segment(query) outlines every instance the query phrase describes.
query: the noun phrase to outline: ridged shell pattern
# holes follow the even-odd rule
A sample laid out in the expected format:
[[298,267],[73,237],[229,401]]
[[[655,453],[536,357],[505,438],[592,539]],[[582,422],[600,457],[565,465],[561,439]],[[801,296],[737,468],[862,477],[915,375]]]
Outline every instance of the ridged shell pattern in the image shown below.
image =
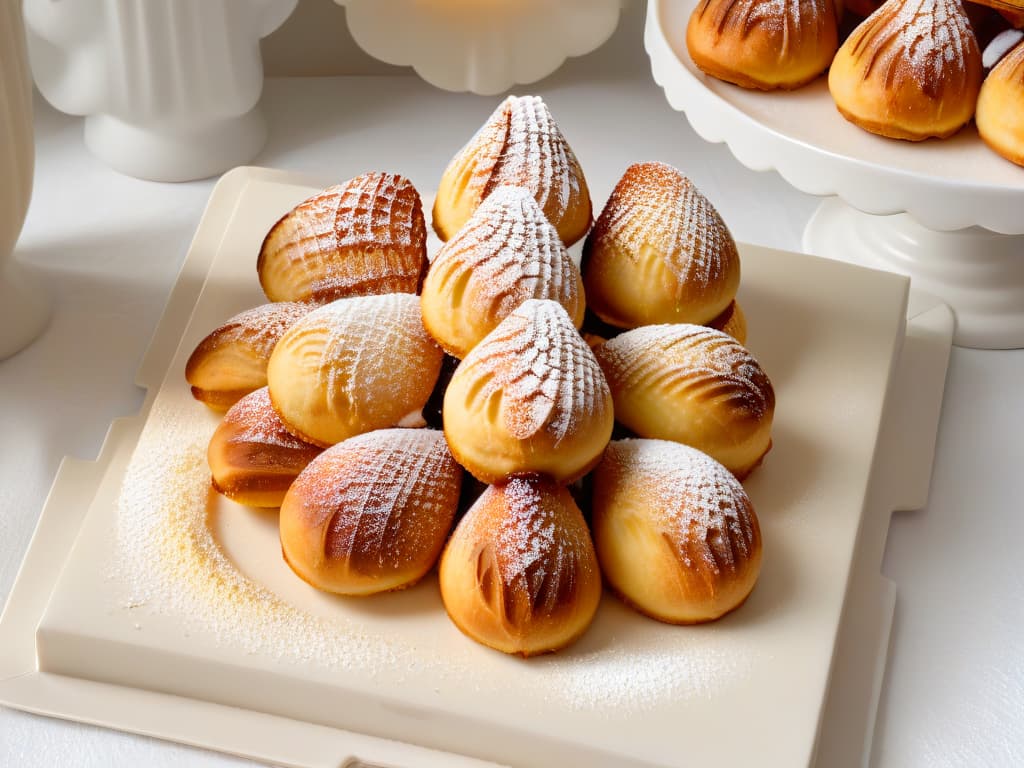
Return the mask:
[[492,507],[497,513],[484,518],[470,511],[458,535],[475,544],[476,582],[482,597],[492,610],[513,626],[520,626],[534,614],[549,615],[560,607],[572,605],[582,579],[596,577],[597,568],[588,531],[579,510],[561,508],[572,499],[564,489],[555,490],[531,480],[513,479],[499,486],[490,486],[476,504]]
[[[441,248],[431,265],[423,287],[424,305],[443,299],[435,310],[444,314],[434,322],[425,308],[425,323],[433,331],[442,324],[453,327],[453,336],[477,336],[477,342],[527,299],[550,299],[562,305],[577,323],[582,322],[584,305],[579,272],[559,236],[529,192],[521,187],[503,186],[491,193],[458,234]],[[460,339],[437,338],[447,351],[460,357],[465,350],[454,349]]]
[[263,445],[288,450],[309,450],[312,446],[292,435],[288,431],[271,405],[268,389],[263,387],[240,399],[225,415],[223,424],[238,426],[228,439],[230,444],[250,444]]
[[610,406],[610,394],[606,380],[590,348],[576,330],[564,309],[556,302],[532,299],[525,302],[494,329],[465,359],[456,374],[472,377],[476,382],[466,406],[468,411],[486,413],[493,398],[499,398],[506,431],[516,439],[525,440],[546,429],[556,444],[575,430],[581,422],[603,417]]
[[408,179],[392,173],[370,172],[332,187],[300,204],[276,224],[265,240],[259,257],[258,270],[264,290],[272,301],[288,300],[325,302],[346,296],[398,292],[416,293],[426,263],[426,230],[419,194]]
[[804,46],[816,43],[827,14],[836,15],[831,0],[703,0],[694,12],[703,20],[710,13],[714,28],[721,34],[728,29],[741,30],[741,38],[746,38],[756,29],[773,33],[777,42],[776,59],[784,63]]
[[296,483],[293,492],[303,499],[303,509],[313,516],[309,521],[309,528],[322,528],[324,555],[327,559],[348,561],[358,570],[360,564],[376,569],[400,569],[411,559],[422,557],[423,549],[436,548],[439,553],[454,514],[461,474],[440,431],[421,429],[387,429],[367,433],[349,439],[327,450],[311,463]]
[[980,52],[976,38],[960,0],[889,0],[855,30],[844,45],[858,64],[862,79],[885,83],[885,90],[895,92],[912,82],[926,96],[935,100],[969,93],[977,88],[980,81]]
[[[1022,97],[1024,101],[1024,40],[1013,48],[1003,57],[999,61],[989,74],[989,78],[1001,80],[1009,84],[1016,84],[1021,90]],[[1020,110],[1024,111],[1024,102],[1022,102]]]
[[671,166],[659,161],[632,165],[616,186],[593,229],[586,245],[587,252],[596,249],[612,249],[637,262],[650,250],[663,260],[675,278],[677,296],[680,301],[685,293],[716,284],[730,271],[738,268],[739,256],[732,236],[717,210],[687,177]]
[[229,344],[239,344],[247,346],[260,358],[267,359],[280,339],[289,328],[315,308],[315,306],[296,302],[275,302],[248,309],[230,318],[206,338],[202,344],[209,352]]
[[752,506],[743,487],[726,468],[698,450],[681,444],[662,440],[629,439],[611,442],[606,450],[603,467],[612,476],[608,481],[636,498],[643,509],[648,523],[661,529],[669,542],[678,542],[674,553],[684,568],[706,567],[716,574],[735,572],[753,553],[756,539]]
[[523,187],[531,191],[546,215],[556,226],[572,202],[579,199],[583,192],[583,172],[575,155],[560,131],[546,104],[537,96],[508,96],[453,160],[462,189],[480,202],[498,187],[506,184]]
[[[613,338],[600,347],[599,352],[602,367],[616,391],[657,389],[667,395],[726,406],[735,418],[761,418],[774,407],[774,394],[767,376],[749,351],[724,332],[702,326],[685,324],[665,324],[638,328]],[[686,359],[687,365],[676,365],[673,361],[680,358]]]

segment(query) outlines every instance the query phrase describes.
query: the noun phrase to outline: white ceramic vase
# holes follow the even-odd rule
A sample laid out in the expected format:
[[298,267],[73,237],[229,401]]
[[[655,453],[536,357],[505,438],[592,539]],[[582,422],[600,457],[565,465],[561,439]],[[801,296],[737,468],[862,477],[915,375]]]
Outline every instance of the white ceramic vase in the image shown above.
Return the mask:
[[292,12],[298,0],[23,0],[30,56],[37,86],[46,99],[62,112],[85,116],[85,142],[91,151],[114,169],[131,176],[158,181],[182,181],[208,177],[249,161],[263,148],[267,128],[258,107],[264,79],[258,41],[282,24]]
[[622,0],[385,0],[334,0],[345,7],[349,29],[356,43],[371,56],[391,64],[412,66],[423,79],[439,88],[488,95],[500,93],[515,85],[531,83],[551,74],[570,56],[580,56],[597,48],[611,36],[619,22]]
[[0,0],[0,302],[0,359],[10,356],[32,341],[44,328],[49,315],[49,303],[45,293],[38,287],[21,265],[13,261],[13,251],[26,216],[31,195],[34,165],[34,142],[32,122],[32,88],[19,0]]

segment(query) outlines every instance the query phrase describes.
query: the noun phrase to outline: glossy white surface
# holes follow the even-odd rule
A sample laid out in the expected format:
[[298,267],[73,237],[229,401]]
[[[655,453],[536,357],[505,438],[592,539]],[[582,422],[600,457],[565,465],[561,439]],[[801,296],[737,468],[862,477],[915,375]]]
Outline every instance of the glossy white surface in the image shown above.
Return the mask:
[[[876,735],[877,765],[886,768],[1024,765],[1024,617],[1018,543],[1024,533],[1022,460],[1024,353],[953,349],[929,507],[894,519],[884,571],[897,583],[897,605],[891,653]],[[52,325],[36,344],[0,366],[0,596],[6,596],[62,455],[94,456],[112,417],[135,411],[143,399],[132,380],[212,186],[210,181],[176,185],[151,184],[115,174],[86,152],[80,141],[81,121],[61,115],[37,100],[37,189],[17,254],[41,267],[58,300]],[[739,239],[799,250],[801,232],[818,201],[795,191],[775,174],[756,174],[740,166],[723,146],[706,145],[667,104],[649,76],[637,21],[625,19],[611,46],[568,64],[534,90],[544,94],[580,156],[603,152],[625,159],[658,158],[684,168],[717,205]],[[269,81],[264,95],[270,138],[257,163],[323,175],[351,160],[367,142],[410,142],[423,153],[417,173],[439,176],[448,157],[466,139],[444,131],[445,114],[486,117],[496,100],[439,93],[415,79],[378,79]],[[0,765],[37,767],[59,765],[233,766],[248,763],[171,744],[0,709]],[[592,177],[595,199],[604,199],[615,178]]]
[[294,9],[297,0],[184,0],[172,3],[153,3],[142,0],[81,0],[75,3],[55,3],[48,0],[26,0],[24,7],[34,78],[50,104],[69,114],[86,116],[84,134],[88,149],[113,168],[130,176],[161,181],[183,181],[211,176],[248,161],[262,148],[267,130],[257,105],[264,81],[258,41],[276,29]]

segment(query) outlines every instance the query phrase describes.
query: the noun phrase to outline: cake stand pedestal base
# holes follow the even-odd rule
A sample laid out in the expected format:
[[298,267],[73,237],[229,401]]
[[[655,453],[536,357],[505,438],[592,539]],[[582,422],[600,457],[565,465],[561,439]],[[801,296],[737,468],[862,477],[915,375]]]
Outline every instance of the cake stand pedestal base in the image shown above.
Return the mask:
[[804,233],[803,246],[807,253],[908,275],[912,278],[914,289],[934,295],[952,307],[956,316],[955,345],[989,349],[1024,349],[1024,236],[1001,235],[978,227],[946,232],[928,229],[906,214],[883,216],[866,214],[848,205],[838,198],[829,198],[815,212]]

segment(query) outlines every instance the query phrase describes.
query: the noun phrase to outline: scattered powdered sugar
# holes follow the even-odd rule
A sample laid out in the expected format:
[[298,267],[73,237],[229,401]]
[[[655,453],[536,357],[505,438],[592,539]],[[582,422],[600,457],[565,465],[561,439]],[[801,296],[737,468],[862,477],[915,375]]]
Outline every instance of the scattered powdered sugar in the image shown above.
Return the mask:
[[245,345],[252,349],[259,358],[268,359],[274,347],[288,329],[311,311],[314,306],[296,302],[276,302],[262,305],[244,311],[232,317],[215,330],[200,344],[200,348],[213,350],[235,344]]
[[240,573],[212,534],[210,517],[212,491],[205,447],[211,430],[207,413],[158,397],[127,469],[117,506],[116,547],[111,570],[122,590],[116,599],[121,606],[172,615],[186,622],[186,628],[203,630],[219,644],[296,663],[310,663],[341,669],[391,666],[408,657],[414,650],[394,640],[369,632],[357,622],[329,620],[303,612]]
[[495,394],[501,394],[506,429],[516,439],[528,439],[544,428],[554,437],[556,444],[590,421],[600,419],[612,405],[608,385],[592,351],[577,331],[563,307],[554,301],[529,299],[505,319],[471,351],[456,374],[478,378],[484,382],[475,395],[475,403],[484,404]]
[[[188,634],[194,630],[234,653],[268,657],[282,663],[325,670],[325,674],[394,674],[412,684],[489,690],[496,683],[517,698],[537,697],[553,706],[593,712],[608,719],[667,706],[679,701],[714,697],[748,676],[755,659],[748,646],[715,628],[668,627],[636,614],[607,595],[593,627],[579,643],[559,654],[508,667],[499,654],[485,655],[448,623],[438,605],[438,634],[404,635],[392,622],[362,621],[350,612],[329,617],[315,615],[295,606],[244,575],[221,546],[211,528],[212,491],[204,452],[213,427],[209,414],[185,396],[175,398],[159,394],[126,471],[117,506],[114,556],[109,567],[115,585],[111,598],[119,608],[172,617]],[[545,524],[539,525],[537,536],[546,539]]]
[[598,350],[603,371],[622,390],[656,386],[663,389],[689,392],[691,397],[698,398],[705,393],[713,393],[716,399],[726,402],[738,411],[760,418],[774,407],[774,392],[768,378],[751,353],[728,334],[708,327],[688,324],[663,324],[635,328],[607,341]]
[[509,96],[495,111],[484,125],[458,154],[453,163],[472,162],[466,186],[483,200],[497,187],[508,184],[528,189],[551,220],[556,223],[561,219],[573,199],[578,199],[582,192],[583,174],[577,159],[559,129],[543,100],[536,96]]
[[645,248],[650,248],[662,258],[677,280],[677,292],[681,293],[684,287],[713,285],[739,266],[739,258],[735,243],[727,227],[714,207],[686,176],[661,161],[631,165],[617,184],[596,223],[586,249],[612,248],[638,261]]
[[230,443],[252,443],[277,447],[284,449],[304,450],[312,447],[293,435],[288,431],[271,405],[268,387],[263,387],[242,398],[229,409],[224,418],[224,424],[236,424],[241,428],[231,436]]
[[464,286],[462,293],[470,299],[466,304],[454,307],[454,311],[464,311],[475,317],[490,317],[497,323],[528,298],[549,299],[559,302],[571,312],[576,312],[580,298],[578,289],[579,273],[556,230],[527,189],[507,185],[499,187],[487,197],[469,220],[437,254],[431,266],[431,272],[444,275],[445,285]]
[[370,432],[351,438],[328,449],[310,464],[293,487],[293,492],[304,500],[304,508],[315,517],[315,527],[324,527],[324,551],[328,558],[370,558],[381,567],[402,568],[409,560],[421,558],[424,550],[434,549],[448,532],[458,499],[459,469],[448,449],[442,432],[423,429],[387,429]]
[[685,565],[691,567],[690,553],[695,553],[712,572],[732,571],[752,554],[755,539],[753,510],[744,488],[725,467],[697,449],[670,441],[643,439],[614,440],[607,448],[604,460],[606,468],[615,476],[619,492],[628,497],[635,495],[646,500],[645,508],[651,522],[666,532],[672,540],[684,543],[677,549]]
[[343,184],[330,187],[299,205],[276,225],[264,246],[264,257],[276,260],[276,272],[287,276],[288,282],[308,286],[309,296],[322,300],[366,290],[378,293],[403,290],[414,292],[426,260],[426,231],[420,196],[409,180],[397,174],[370,172],[356,177]]
[[933,98],[940,98],[948,87],[953,92],[962,92],[968,88],[970,70],[980,77],[981,56],[977,41],[960,0],[888,0],[853,33],[846,45],[852,45],[852,58],[864,63],[864,78],[875,77],[887,84],[887,88],[895,92],[906,79],[917,83],[924,94]]

